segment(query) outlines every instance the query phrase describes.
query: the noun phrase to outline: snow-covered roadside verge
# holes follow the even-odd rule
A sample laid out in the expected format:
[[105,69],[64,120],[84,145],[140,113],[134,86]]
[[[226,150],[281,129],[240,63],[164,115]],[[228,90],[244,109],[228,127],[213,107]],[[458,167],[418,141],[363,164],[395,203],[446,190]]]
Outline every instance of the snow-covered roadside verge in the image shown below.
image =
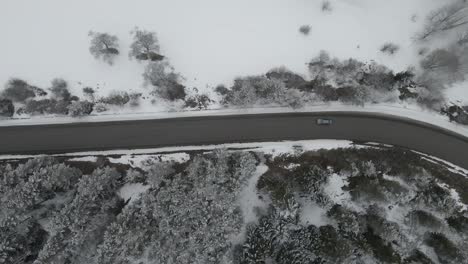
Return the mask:
[[141,112],[106,115],[100,115],[88,116],[80,118],[66,117],[36,117],[28,119],[16,119],[0,120],[0,127],[11,126],[41,125],[50,124],[61,124],[76,123],[139,120],[164,119],[188,117],[221,116],[259,114],[290,113],[326,112],[331,111],[358,112],[386,114],[412,119],[454,131],[468,137],[468,127],[455,123],[449,121],[447,117],[433,111],[427,110],[414,105],[394,104],[371,104],[363,106],[359,106],[339,103],[329,103],[327,104],[320,104],[308,106],[298,109],[294,109],[287,107],[265,107],[243,108],[223,108],[199,111],[150,112]]
[[[143,161],[150,159],[158,159],[162,161],[169,161],[184,162],[190,159],[188,152],[197,151],[211,151],[217,149],[223,149],[252,151],[261,152],[275,157],[284,154],[293,154],[298,151],[300,152],[317,150],[322,149],[328,150],[340,148],[378,147],[393,147],[392,145],[368,142],[364,145],[356,144],[351,141],[345,140],[330,140],[320,139],[318,140],[284,141],[270,142],[242,143],[235,143],[211,145],[188,146],[170,147],[142,149],[120,149],[101,151],[74,152],[63,154],[55,154],[49,156],[66,157],[70,157],[69,161],[87,161],[94,162],[98,156],[121,156],[119,157],[109,157],[110,161],[117,163],[126,164],[132,167],[140,167]],[[458,166],[448,161],[423,153],[417,151],[413,151],[426,160],[445,166],[454,173],[468,175],[468,170]],[[0,160],[11,160],[32,158],[43,155],[0,155]]]
[[[345,148],[353,146],[352,141],[342,140],[303,140],[301,141],[260,142],[256,143],[239,143],[212,145],[189,146],[177,147],[152,148],[148,149],[121,149],[101,151],[79,152],[51,155],[52,156],[68,156],[73,157],[72,160],[88,160],[95,156],[111,156],[122,155],[122,158],[113,158],[113,161],[118,163],[129,164],[131,159],[141,161],[144,157],[140,157],[135,159],[131,157],[155,154],[164,154],[164,157],[161,157],[162,160],[172,160],[181,161],[186,160],[185,152],[200,150],[210,151],[216,149],[224,148],[225,149],[237,149],[259,151],[273,156],[288,153],[294,153],[294,147],[299,146],[304,151],[323,149]],[[42,155],[0,155],[0,160],[15,159],[24,159],[40,156]]]

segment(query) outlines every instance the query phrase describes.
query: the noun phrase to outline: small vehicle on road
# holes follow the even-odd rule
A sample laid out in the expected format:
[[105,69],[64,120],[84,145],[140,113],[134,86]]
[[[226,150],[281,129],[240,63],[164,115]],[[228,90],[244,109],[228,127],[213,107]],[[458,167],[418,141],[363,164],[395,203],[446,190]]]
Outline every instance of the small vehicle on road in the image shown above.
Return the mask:
[[322,118],[318,118],[316,121],[316,124],[319,125],[331,125],[333,124],[333,120],[331,119]]

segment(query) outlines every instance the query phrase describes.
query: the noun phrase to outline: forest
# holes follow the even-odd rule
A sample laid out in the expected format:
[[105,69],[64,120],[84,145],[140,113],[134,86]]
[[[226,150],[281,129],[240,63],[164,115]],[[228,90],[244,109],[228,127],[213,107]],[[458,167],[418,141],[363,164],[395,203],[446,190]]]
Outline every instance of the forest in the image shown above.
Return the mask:
[[164,154],[154,154],[142,157],[140,164],[126,163],[114,156],[99,156],[94,159],[75,159],[68,156],[43,156],[29,159],[5,160],[0,164],[0,263],[234,263],[465,263],[468,233],[468,180],[465,173],[414,152],[399,148],[356,145],[355,147],[306,151],[299,145],[287,152],[270,153],[258,151],[220,149],[188,152],[185,160],[164,159]]

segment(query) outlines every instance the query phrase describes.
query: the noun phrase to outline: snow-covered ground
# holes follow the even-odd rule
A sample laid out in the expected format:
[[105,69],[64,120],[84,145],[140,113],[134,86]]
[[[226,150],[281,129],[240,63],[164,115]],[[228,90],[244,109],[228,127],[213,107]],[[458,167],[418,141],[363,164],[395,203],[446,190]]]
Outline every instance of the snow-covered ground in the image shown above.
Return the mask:
[[[306,74],[305,64],[323,49],[340,58],[352,57],[365,61],[374,60],[398,71],[418,62],[418,47],[413,38],[415,33],[421,29],[425,16],[433,9],[443,4],[437,0],[330,0],[332,10],[323,12],[321,8],[322,0],[240,0],[236,1],[222,0],[203,0],[199,1],[181,0],[166,1],[160,0],[103,0],[99,1],[85,0],[72,2],[59,0],[5,0],[0,3],[0,59],[0,84],[4,84],[10,77],[18,77],[41,87],[48,87],[53,78],[61,77],[70,82],[75,94],[81,95],[81,88],[87,86],[96,87],[99,94],[104,95],[113,90],[136,91],[141,89],[143,64],[128,59],[127,54],[131,40],[129,33],[135,26],[157,32],[163,55],[167,56],[176,69],[184,76],[188,87],[196,86],[201,90],[222,83],[228,84],[237,76],[263,73],[271,68],[283,65],[299,73]],[[115,34],[119,37],[121,54],[113,67],[93,58],[88,51],[90,30]],[[386,42],[392,42],[400,46],[399,52],[391,56],[382,53],[378,50]],[[301,35],[297,29],[302,25],[311,25],[311,30],[308,36]]]
[[[238,143],[214,145],[191,146],[177,147],[171,147],[148,149],[115,150],[84,152],[77,152],[65,154],[57,154],[51,156],[69,156],[73,157],[71,160],[85,161],[94,159],[95,156],[111,156],[121,155],[121,158],[111,158],[113,162],[128,164],[134,163],[138,168],[138,164],[146,158],[156,158],[165,161],[171,161],[182,162],[187,160],[188,156],[185,152],[200,150],[204,150],[209,151],[222,148],[231,149],[236,149],[253,150],[269,154],[273,156],[285,153],[294,153],[294,147],[299,147],[304,151],[322,149],[344,148],[353,146],[352,141],[342,140],[304,140],[300,141],[288,141],[272,142],[250,143]],[[21,159],[34,157],[39,155],[0,155],[0,160],[11,159]]]

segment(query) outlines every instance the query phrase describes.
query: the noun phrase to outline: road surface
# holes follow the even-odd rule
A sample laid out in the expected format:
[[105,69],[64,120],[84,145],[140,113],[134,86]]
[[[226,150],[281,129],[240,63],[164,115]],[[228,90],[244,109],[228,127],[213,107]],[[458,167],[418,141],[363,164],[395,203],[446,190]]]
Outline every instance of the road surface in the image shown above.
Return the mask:
[[[359,141],[367,141],[390,144],[415,150],[438,157],[468,169],[468,138],[442,128],[406,118],[382,114],[350,112],[316,112],[310,113],[263,114],[177,118],[149,120],[104,122],[0,127],[0,154],[46,154],[100,150],[149,148],[175,146],[246,142],[259,142],[289,140],[328,139],[341,139]],[[316,118],[331,118],[334,122],[329,126],[317,126]]]

